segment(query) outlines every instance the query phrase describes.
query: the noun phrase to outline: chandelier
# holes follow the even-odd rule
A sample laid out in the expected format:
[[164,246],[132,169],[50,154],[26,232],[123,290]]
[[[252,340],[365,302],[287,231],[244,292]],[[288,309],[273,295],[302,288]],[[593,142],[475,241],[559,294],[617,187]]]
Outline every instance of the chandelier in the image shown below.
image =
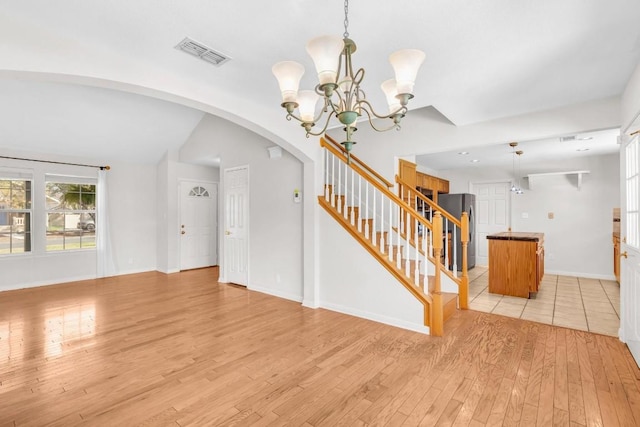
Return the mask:
[[[362,67],[354,73],[352,59],[352,55],[356,50],[356,44],[349,38],[348,25],[348,0],[344,2],[344,32],[343,37],[327,35],[312,39],[306,45],[306,50],[313,60],[318,77],[319,83],[314,90],[298,90],[301,79],[304,73],[304,67],[299,63],[292,61],[279,62],[272,67],[272,71],[278,81],[282,97],[282,106],[287,112],[287,120],[295,119],[300,122],[306,133],[307,139],[311,135],[316,136],[323,135],[334,115],[344,127],[347,139],[342,142],[348,155],[355,143],[352,138],[356,122],[364,113],[373,129],[379,132],[400,128],[400,121],[408,111],[407,103],[411,99],[415,80],[418,70],[425,58],[425,54],[421,50],[411,49],[404,49],[391,54],[389,58],[395,73],[395,78],[383,82],[381,86],[388,102],[388,114],[380,114],[373,109],[360,85],[364,78],[365,71]],[[377,128],[372,121],[376,119],[390,119],[392,123],[387,128]],[[327,113],[323,128],[318,132],[313,132],[313,128],[320,119]],[[316,116],[316,106],[321,97],[324,103]]]
[[[510,142],[509,145],[515,151],[512,151],[512,157],[513,175],[516,176],[517,174],[517,186],[515,180],[512,184],[510,191],[519,194],[523,194],[524,192],[520,186],[520,173],[521,175],[520,166],[520,157],[524,152],[520,150],[515,150],[518,144],[517,142]],[[518,170],[516,174],[516,155],[518,159]]]

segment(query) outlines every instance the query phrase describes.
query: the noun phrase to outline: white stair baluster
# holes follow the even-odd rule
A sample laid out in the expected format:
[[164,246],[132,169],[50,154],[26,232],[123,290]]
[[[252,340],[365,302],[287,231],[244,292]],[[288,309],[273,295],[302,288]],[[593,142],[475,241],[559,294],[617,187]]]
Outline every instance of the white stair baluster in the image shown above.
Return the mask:
[[354,169],[351,169],[351,225],[355,227],[356,217],[356,211],[355,207],[354,198],[355,173]]
[[449,264],[450,255],[449,244],[449,243],[448,220],[449,219],[443,216],[444,223],[443,227],[444,237],[443,235],[444,243],[443,242],[444,250],[444,268],[448,270]]
[[423,224],[422,237],[421,247],[422,253],[422,263],[424,270],[424,277],[425,275],[423,286],[423,291],[428,294],[428,265],[427,263],[428,259],[427,244],[428,234],[428,228]]
[[453,255],[452,253],[453,259],[452,257],[453,265],[453,269],[452,271],[455,277],[457,277],[457,270],[458,272],[457,263],[457,232],[458,228],[454,223],[453,227],[452,243]]
[[362,201],[362,178],[359,174],[358,177],[358,195],[359,217],[357,223],[358,232],[362,232],[362,220],[361,220],[363,216]]
[[376,218],[377,214],[376,209],[376,191],[375,186],[372,186],[373,194],[372,192],[373,202],[373,211],[372,228],[370,236],[370,240],[371,240],[374,247],[376,246]]
[[[338,186],[336,190],[337,195],[338,194],[342,192],[342,179],[341,174],[342,166],[342,162],[338,162]],[[341,203],[340,196],[337,197],[338,200],[337,202],[338,204],[338,212],[342,214],[342,208],[343,204]]]
[[415,261],[414,270],[414,284],[419,287],[419,253],[418,251],[419,245],[418,243],[419,231],[418,227],[420,223],[417,219],[413,218],[415,228],[414,233],[414,257]]
[[324,174],[323,180],[324,184],[324,191],[325,201],[329,202],[329,188],[330,190],[329,183],[329,175],[328,168],[329,163],[328,150],[325,148],[323,152],[323,156],[324,168],[323,166]]
[[393,201],[390,197],[389,200],[389,223],[387,239],[388,253],[390,261],[393,262],[393,252],[391,248],[392,240],[392,236],[393,214]]
[[400,206],[398,206],[397,224],[396,241],[396,264],[397,268],[401,268],[401,261],[402,255],[400,252],[400,246],[401,222],[402,212],[400,208]]
[[405,249],[404,259],[405,265],[405,273],[407,277],[410,277],[410,271],[409,264],[410,254],[409,250],[410,242],[410,230],[411,220],[409,211],[406,211],[405,222],[405,242],[406,240]]
[[331,177],[332,188],[331,201],[331,206],[336,209],[336,191],[337,189],[335,181],[335,165],[336,159],[335,155],[331,154],[331,170],[332,168]]
[[385,194],[381,193],[381,197],[380,208],[381,212],[380,219],[380,229],[379,244],[380,250],[383,254],[384,252],[384,245],[385,241],[384,236],[384,195]]
[[365,235],[368,239],[370,228],[368,219],[369,215],[369,186],[368,181],[365,181],[365,209],[367,220],[365,223]]

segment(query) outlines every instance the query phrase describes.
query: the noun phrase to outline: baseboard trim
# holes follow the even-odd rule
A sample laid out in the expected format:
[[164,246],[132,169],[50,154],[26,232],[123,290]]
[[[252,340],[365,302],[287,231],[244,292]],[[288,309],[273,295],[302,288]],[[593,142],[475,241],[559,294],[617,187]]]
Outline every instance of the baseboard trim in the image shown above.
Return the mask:
[[40,287],[60,284],[72,282],[89,280],[93,280],[97,278],[95,274],[93,275],[77,276],[60,279],[44,281],[33,282],[25,284],[14,284],[1,287],[0,291],[7,291]]
[[412,323],[399,319],[381,315],[336,304],[321,302],[319,307],[344,314],[362,318],[373,321],[408,330],[429,335],[430,333],[430,328],[425,326]]
[[302,302],[302,306],[309,308],[315,309],[320,308],[320,305],[314,300],[304,299]]
[[544,274],[559,275],[574,277],[579,277],[592,279],[605,280],[610,280],[615,281],[616,279],[613,274],[608,275],[604,274],[594,274],[579,272],[571,272],[563,271],[547,270]]
[[258,292],[281,298],[301,303],[303,300],[302,296],[287,292],[276,290],[269,288],[259,286],[249,285],[247,289]]

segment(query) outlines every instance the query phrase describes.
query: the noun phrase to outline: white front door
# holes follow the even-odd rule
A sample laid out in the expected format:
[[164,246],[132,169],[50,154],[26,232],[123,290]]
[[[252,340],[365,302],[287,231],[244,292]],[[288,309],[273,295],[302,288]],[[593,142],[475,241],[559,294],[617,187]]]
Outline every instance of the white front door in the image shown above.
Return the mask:
[[636,361],[640,366],[640,137],[637,133],[634,137],[623,137],[623,143],[621,153],[621,169],[623,180],[623,185],[621,191],[621,253],[627,256],[621,258],[621,277],[620,282],[621,316],[620,339],[626,343]]
[[486,236],[494,233],[507,231],[509,226],[510,199],[509,182],[499,182],[497,183],[473,183],[471,192],[476,195],[476,258],[476,265],[488,266],[488,244]]
[[210,183],[196,183],[183,180],[180,184],[180,217],[181,221],[180,236],[180,269],[184,270],[211,266],[217,264],[217,232],[216,228],[217,218],[217,185]]
[[248,282],[248,231],[249,217],[248,194],[249,190],[248,171],[248,166],[237,168],[225,169],[224,176],[224,213],[224,276],[226,281],[246,286]]

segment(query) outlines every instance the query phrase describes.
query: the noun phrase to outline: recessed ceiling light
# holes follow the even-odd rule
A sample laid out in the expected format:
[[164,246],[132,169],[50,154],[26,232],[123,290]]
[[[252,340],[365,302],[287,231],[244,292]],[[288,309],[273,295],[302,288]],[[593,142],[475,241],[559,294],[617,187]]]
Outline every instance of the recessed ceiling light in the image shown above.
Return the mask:
[[462,151],[457,153],[460,155],[467,155],[470,153],[466,151]]
[[478,159],[474,159],[469,162],[473,163],[477,163],[481,161]]
[[575,150],[579,152],[589,151],[589,148],[580,148],[578,149]]

